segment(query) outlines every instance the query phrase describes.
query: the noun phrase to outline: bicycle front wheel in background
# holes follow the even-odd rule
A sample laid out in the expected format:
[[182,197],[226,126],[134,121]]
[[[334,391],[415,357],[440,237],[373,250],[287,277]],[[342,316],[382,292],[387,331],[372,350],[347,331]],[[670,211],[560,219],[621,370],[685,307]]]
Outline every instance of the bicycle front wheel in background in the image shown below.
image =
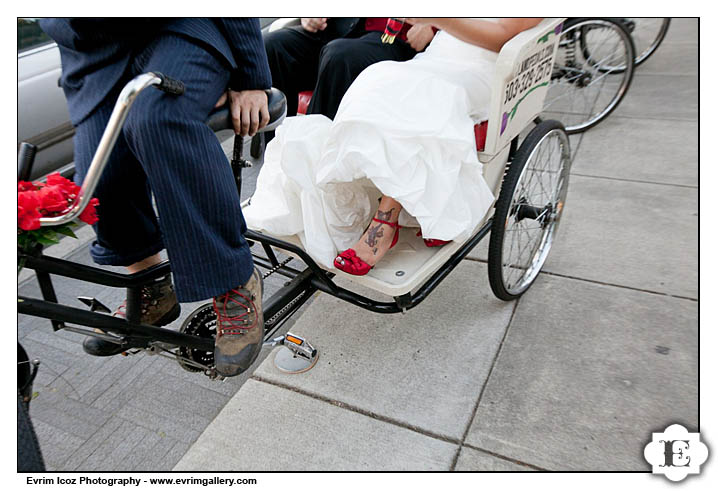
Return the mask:
[[634,44],[628,31],[622,22],[607,18],[574,18],[566,21],[559,42],[549,88],[539,120],[546,119],[558,119],[563,123],[568,134],[580,133],[594,126],[607,117],[619,104],[627,92],[633,77],[635,52]]
[[631,34],[636,49],[635,66],[638,66],[653,54],[664,39],[668,30],[671,18],[626,18],[622,20]]
[[553,242],[564,206],[568,187],[570,164],[570,148],[567,133],[559,121],[549,120],[541,123],[531,130],[507,168],[496,205],[489,243],[488,266],[490,287],[497,297],[504,300],[513,300],[523,294],[535,280],[547,257]]

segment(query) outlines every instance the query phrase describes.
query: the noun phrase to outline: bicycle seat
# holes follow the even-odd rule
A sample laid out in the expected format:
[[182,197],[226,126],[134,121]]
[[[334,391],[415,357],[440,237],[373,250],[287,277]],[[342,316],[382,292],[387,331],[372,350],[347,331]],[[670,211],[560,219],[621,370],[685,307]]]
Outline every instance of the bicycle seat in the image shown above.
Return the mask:
[[[268,108],[270,119],[269,123],[263,128],[259,130],[259,133],[274,130],[280,124],[286,115],[286,97],[281,91],[275,88],[266,91],[268,98]],[[228,106],[224,106],[216,109],[212,112],[207,120],[207,125],[215,132],[229,129],[233,129],[231,114]]]

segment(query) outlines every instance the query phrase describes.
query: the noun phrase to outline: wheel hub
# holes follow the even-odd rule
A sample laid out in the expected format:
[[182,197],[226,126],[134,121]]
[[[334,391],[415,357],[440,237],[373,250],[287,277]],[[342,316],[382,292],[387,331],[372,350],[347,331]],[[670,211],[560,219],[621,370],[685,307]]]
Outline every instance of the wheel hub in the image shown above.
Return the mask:
[[589,72],[584,72],[577,78],[575,83],[577,87],[582,88],[589,86],[592,80],[592,74],[588,73]]
[[526,219],[530,219],[539,222],[542,228],[546,227],[552,220],[555,215],[552,204],[550,203],[543,207],[529,205],[525,197],[522,197],[513,208],[511,213],[517,222]]

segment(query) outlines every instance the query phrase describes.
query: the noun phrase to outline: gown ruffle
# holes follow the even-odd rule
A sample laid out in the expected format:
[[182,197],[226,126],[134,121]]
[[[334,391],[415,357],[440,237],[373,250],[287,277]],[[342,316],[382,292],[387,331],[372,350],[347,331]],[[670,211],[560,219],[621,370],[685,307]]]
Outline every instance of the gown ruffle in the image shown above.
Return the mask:
[[255,193],[245,215],[248,227],[275,236],[298,235],[307,253],[322,266],[331,268],[336,254],[357,242],[375,212],[380,195],[391,196],[403,206],[400,224],[420,227],[425,238],[464,241],[483,219],[495,199],[482,175],[482,164],[478,161],[473,126],[486,117],[496,53],[465,43],[441,31],[426,51],[407,62],[383,62],[372,65],[361,73],[346,93],[334,121],[320,115],[289,117],[278,129],[275,137],[267,146]]

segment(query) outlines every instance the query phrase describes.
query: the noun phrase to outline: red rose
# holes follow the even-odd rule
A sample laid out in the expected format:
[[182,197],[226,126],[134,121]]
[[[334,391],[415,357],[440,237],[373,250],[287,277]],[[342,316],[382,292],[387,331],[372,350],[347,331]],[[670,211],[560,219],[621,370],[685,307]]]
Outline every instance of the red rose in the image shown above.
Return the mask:
[[99,200],[96,198],[92,198],[85,209],[81,214],[79,218],[82,221],[90,225],[92,225],[98,221],[96,206],[99,205]]
[[23,181],[19,181],[18,184],[18,192],[27,191],[32,191],[36,189],[36,187],[34,183]]
[[41,215],[37,208],[40,206],[40,201],[37,196],[35,191],[24,191],[18,193],[18,227],[24,230],[34,230],[40,228],[40,221]]
[[62,187],[73,186],[77,186],[73,182],[63,177],[57,172],[47,175],[46,182],[48,186],[54,185],[58,185]]
[[71,181],[61,176],[59,173],[55,172],[55,173],[48,175],[46,182],[48,186],[57,186],[62,193],[65,198],[73,200],[77,197],[80,187]]
[[51,186],[47,186],[37,191],[37,195],[41,204],[39,208],[51,213],[63,212],[68,206],[68,199],[63,194],[59,186],[53,185]]
[[40,201],[35,191],[24,191],[18,193],[18,207],[27,210],[36,210],[40,205]]
[[[70,207],[77,198],[81,188],[71,181],[63,177],[58,173],[54,173],[48,176],[46,183],[36,182],[18,182],[18,228],[26,231],[40,229],[40,219],[44,216],[56,216]],[[98,198],[92,198],[78,219],[91,225],[98,221],[96,206],[100,205]],[[50,238],[54,237],[54,228],[50,227],[48,231]]]

